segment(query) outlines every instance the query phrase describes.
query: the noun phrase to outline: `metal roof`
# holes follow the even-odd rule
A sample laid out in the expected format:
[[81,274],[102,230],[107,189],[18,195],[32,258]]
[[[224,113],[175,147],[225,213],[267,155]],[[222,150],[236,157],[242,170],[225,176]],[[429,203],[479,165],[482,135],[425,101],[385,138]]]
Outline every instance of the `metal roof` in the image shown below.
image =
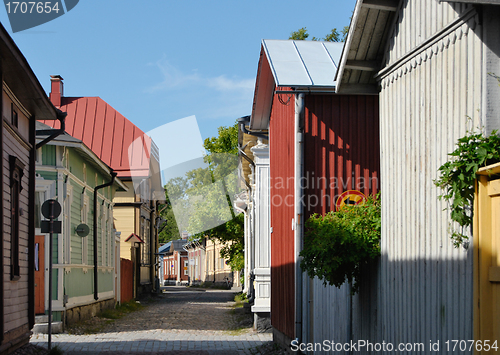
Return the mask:
[[292,87],[298,90],[320,90],[335,91],[336,83],[334,79],[344,43],[292,40],[263,40],[257,74],[252,113],[250,121],[250,128],[260,130],[267,129],[275,89]]
[[[151,150],[154,145],[151,138],[111,106],[99,97],[62,97],[60,110],[68,113],[66,120],[66,132],[73,137],[82,141],[106,164],[116,171],[119,177],[148,177],[150,173],[150,162]],[[59,128],[59,121],[42,121],[53,128]]]
[[159,248],[158,253],[161,254],[167,253],[171,250],[170,249],[172,243],[170,240],[169,242],[165,244]]
[[262,45],[265,51],[275,80],[276,86],[281,87],[309,88],[328,87],[334,87],[335,83],[334,79],[344,43],[296,40],[263,40]]
[[[80,140],[73,137],[66,132],[65,132],[47,143],[49,145],[72,147],[77,149],[86,161],[87,160],[99,168],[109,176],[111,176],[110,172],[111,168],[100,160],[95,153],[91,150]],[[36,139],[37,143],[57,131],[51,127],[39,121],[35,121],[36,129]],[[127,191],[128,189],[119,178],[116,178],[114,184],[118,185],[121,191]]]

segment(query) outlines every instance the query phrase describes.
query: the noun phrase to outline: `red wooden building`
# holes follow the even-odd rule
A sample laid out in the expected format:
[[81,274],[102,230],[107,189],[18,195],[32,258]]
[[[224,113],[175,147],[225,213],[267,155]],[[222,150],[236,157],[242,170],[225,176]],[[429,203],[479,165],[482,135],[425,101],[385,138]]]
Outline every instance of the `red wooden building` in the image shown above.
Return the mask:
[[161,276],[160,280],[163,285],[178,285],[187,284],[189,279],[188,266],[188,253],[184,248],[188,240],[182,239],[177,240],[171,241],[162,246],[159,250],[161,266]]
[[269,129],[270,168],[271,260],[271,322],[273,327],[274,339],[289,346],[292,339],[307,340],[308,318],[312,313],[307,299],[309,280],[300,270],[298,255],[302,247],[304,221],[313,213],[325,213],[335,209],[335,202],[341,193],[348,190],[358,190],[367,195],[376,193],[379,186],[379,148],[378,95],[336,95],[334,78],[343,45],[339,43],[308,41],[285,41],[263,40],[257,76],[253,107],[249,128],[254,131]]

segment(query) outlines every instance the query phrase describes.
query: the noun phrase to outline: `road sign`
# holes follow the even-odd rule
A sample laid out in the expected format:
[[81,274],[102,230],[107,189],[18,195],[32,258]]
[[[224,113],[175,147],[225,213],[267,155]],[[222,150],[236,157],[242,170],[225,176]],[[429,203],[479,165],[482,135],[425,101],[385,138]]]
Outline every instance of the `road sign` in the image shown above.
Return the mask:
[[350,190],[343,192],[338,198],[336,202],[336,208],[338,212],[343,206],[348,205],[357,205],[367,200],[366,196],[361,192],[356,190]]
[[56,233],[60,234],[62,231],[62,225],[61,221],[49,221],[43,220],[45,221],[41,221],[41,232],[44,233]]
[[78,236],[82,237],[82,238],[87,236],[89,233],[89,227],[85,224],[81,224],[77,226],[76,230],[75,230]]
[[42,205],[41,210],[43,216],[48,219],[54,219],[58,217],[60,215],[61,211],[61,206],[58,201],[57,201],[53,199],[50,199],[45,201]]

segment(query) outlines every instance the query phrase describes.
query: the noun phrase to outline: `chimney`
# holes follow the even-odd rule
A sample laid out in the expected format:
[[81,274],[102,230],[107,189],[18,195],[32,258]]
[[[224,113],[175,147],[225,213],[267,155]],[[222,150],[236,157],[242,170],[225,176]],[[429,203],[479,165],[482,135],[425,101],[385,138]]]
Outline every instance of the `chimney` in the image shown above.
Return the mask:
[[61,99],[63,95],[63,78],[59,75],[51,75],[51,91],[49,96],[50,100],[54,106],[59,107],[61,106]]

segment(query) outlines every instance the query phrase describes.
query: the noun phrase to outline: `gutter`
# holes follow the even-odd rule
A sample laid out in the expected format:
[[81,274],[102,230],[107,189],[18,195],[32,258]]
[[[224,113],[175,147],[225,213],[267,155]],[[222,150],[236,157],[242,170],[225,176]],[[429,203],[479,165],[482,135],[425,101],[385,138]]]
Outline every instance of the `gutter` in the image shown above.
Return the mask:
[[302,329],[304,329],[302,322],[303,283],[302,276],[302,271],[300,265],[300,253],[303,249],[304,213],[302,179],[304,175],[304,144],[303,137],[305,105],[304,104],[304,93],[299,93],[295,95],[295,175],[294,184],[295,182],[295,202],[294,221],[293,225],[294,229],[295,273],[295,336],[299,343],[302,342]]
[[111,181],[105,184],[100,185],[95,187],[94,191],[93,210],[93,245],[94,267],[94,299],[98,301],[98,258],[97,237],[97,213],[96,215],[97,207],[97,194],[98,190],[113,185],[117,173],[111,170]]
[[[251,185],[247,182],[245,178],[243,177],[244,182],[247,187],[249,191],[248,198],[250,206],[244,214],[248,214],[249,219],[247,223],[245,231],[247,234],[246,238],[248,239],[249,248],[244,248],[247,255],[247,258],[249,278],[245,274],[245,280],[249,282],[245,287],[247,290],[248,302],[252,303],[255,297],[254,292],[253,286],[254,274],[253,272],[255,264],[255,253],[254,222],[254,213],[253,194]],[[253,177],[255,176],[255,164],[251,158],[244,152],[243,148],[238,148],[241,157],[248,161]],[[245,124],[242,124],[242,130]],[[247,241],[245,239],[245,244]]]
[[244,133],[250,135],[267,140],[269,139],[268,135],[260,132],[254,131],[250,131],[244,126],[250,122],[250,116],[245,116],[243,117],[242,117],[237,120],[241,130]]
[[67,113],[62,111],[58,109],[56,109],[57,115],[57,119],[59,120],[60,124],[60,128],[53,133],[42,141],[37,144],[36,143],[35,150],[36,150],[43,146],[57,137],[65,132],[65,119],[67,115]]

